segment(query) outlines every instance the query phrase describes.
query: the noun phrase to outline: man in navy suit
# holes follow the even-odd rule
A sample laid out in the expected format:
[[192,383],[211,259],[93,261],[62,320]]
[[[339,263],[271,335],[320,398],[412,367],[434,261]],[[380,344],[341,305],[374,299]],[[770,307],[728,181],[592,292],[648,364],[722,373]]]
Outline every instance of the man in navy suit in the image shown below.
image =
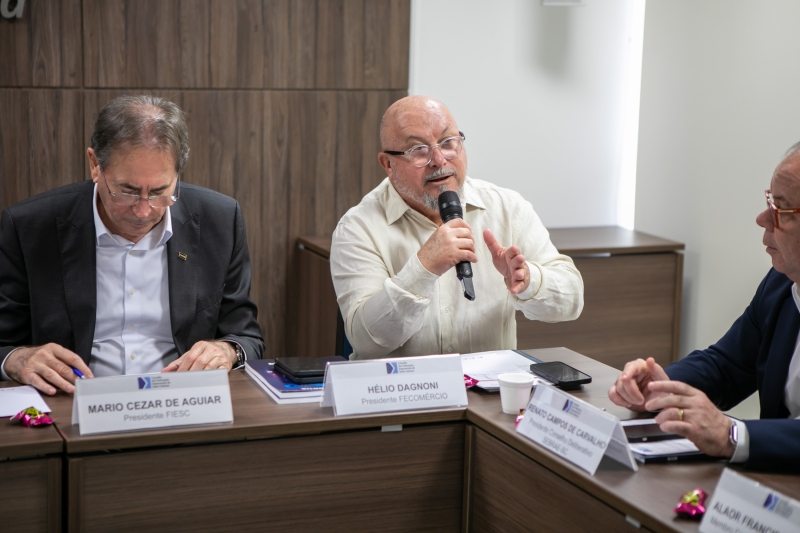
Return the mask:
[[180,177],[189,156],[188,130],[183,112],[173,103],[153,96],[126,96],[111,101],[100,111],[87,153],[92,180],[59,188],[30,198],[4,211],[0,220],[0,370],[3,378],[29,384],[49,394],[74,391],[76,370],[86,377],[209,369],[228,369],[242,365],[246,358],[260,358],[265,348],[256,316],[256,307],[249,296],[251,274],[243,217],[237,201],[213,191],[181,183]]
[[[762,281],[751,303],[723,337],[709,348],[693,352],[664,370],[651,359],[630,361],[609,391],[611,401],[635,411],[660,411],[656,418],[662,430],[687,437],[702,451],[709,455],[723,457],[756,469],[800,469],[800,311],[800,201],[800,143],[797,143],[777,167],[771,181],[771,189],[766,192],[767,209],[758,215],[756,223],[765,229],[763,240],[774,267]],[[755,391],[759,391],[761,407],[760,419],[741,421],[727,417],[720,411],[730,409]]]

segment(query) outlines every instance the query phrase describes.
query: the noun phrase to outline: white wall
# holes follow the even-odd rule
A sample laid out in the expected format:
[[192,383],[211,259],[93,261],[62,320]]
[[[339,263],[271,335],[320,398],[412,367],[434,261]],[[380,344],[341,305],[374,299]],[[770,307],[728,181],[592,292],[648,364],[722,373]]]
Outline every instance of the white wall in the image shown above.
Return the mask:
[[450,108],[467,137],[470,175],[516,190],[530,201],[548,227],[613,225],[617,223],[617,190],[622,154],[626,95],[626,61],[628,49],[628,16],[632,0],[586,0],[583,7],[543,7],[539,0],[458,0],[412,0],[410,94],[423,94],[439,99]]
[[761,243],[762,231],[753,220],[765,206],[763,192],[785,150],[800,138],[800,72],[798,68],[800,3],[794,0],[648,0],[644,36],[635,228],[686,243],[681,354],[714,343],[743,311],[771,263]]

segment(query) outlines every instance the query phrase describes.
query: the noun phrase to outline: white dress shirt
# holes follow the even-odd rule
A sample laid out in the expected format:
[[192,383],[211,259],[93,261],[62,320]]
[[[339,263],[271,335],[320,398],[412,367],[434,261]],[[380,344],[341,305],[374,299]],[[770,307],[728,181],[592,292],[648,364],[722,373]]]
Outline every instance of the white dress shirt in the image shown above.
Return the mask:
[[[790,414],[789,418],[800,419],[800,333],[798,333],[794,352],[789,367],[786,384],[784,390],[784,402],[788,409]],[[738,436],[738,443],[730,462],[745,462],[749,457],[749,435],[746,425],[740,420],[732,419],[737,426]],[[797,283],[792,285],[792,295],[796,306],[800,313],[800,295]]]
[[[346,334],[355,351],[351,359],[479,351],[516,348],[515,310],[521,310],[528,319],[555,322],[578,318],[583,306],[583,281],[571,259],[558,253],[531,204],[515,192],[467,177],[463,186],[464,218],[472,229],[478,261],[473,267],[476,299],[470,302],[465,298],[454,267],[440,277],[427,271],[419,261],[417,253],[437,228],[433,222],[409,206],[396,191],[387,178],[341,219],[333,235],[331,251],[331,272],[339,306],[345,321]],[[502,246],[517,245],[528,262],[531,280],[528,288],[516,297],[507,290],[503,277],[495,268],[483,238],[483,231],[490,228]]]
[[110,233],[100,217],[97,208],[97,185],[93,205],[96,236],[96,269],[97,297],[96,324],[89,367],[95,376],[104,376],[158,372],[178,356],[171,329],[167,267],[167,242],[172,235],[172,228],[170,210],[166,210],[161,222],[136,243]]

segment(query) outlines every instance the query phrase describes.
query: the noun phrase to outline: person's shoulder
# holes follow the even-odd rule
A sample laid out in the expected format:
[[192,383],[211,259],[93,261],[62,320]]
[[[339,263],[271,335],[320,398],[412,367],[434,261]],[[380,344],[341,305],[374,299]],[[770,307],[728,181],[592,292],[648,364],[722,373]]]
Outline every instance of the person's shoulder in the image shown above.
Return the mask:
[[200,216],[204,218],[208,216],[227,216],[235,212],[238,204],[237,200],[220,192],[200,186],[181,181],[179,199],[176,206],[188,212],[194,217]]
[[350,208],[339,221],[337,226],[346,226],[350,224],[369,224],[374,222],[376,216],[380,216],[385,217],[385,206],[388,200],[389,192],[389,179],[385,178],[382,182],[371,191],[364,196],[358,204]]
[[785,275],[779,272],[773,267],[766,275],[761,284],[758,292],[762,294],[762,298],[781,297],[785,294],[790,293],[792,287],[794,282]]
[[20,201],[7,209],[8,213],[16,220],[24,219],[28,217],[39,218],[48,214],[48,218],[57,217],[65,217],[72,213],[76,205],[81,198],[88,199],[92,198],[94,183],[90,180],[70,184],[43,192]]
[[493,204],[502,206],[507,209],[521,206],[530,207],[531,204],[519,193],[511,189],[505,188],[484,180],[467,177],[466,179],[469,186],[481,201],[485,203],[488,209]]
[[180,198],[188,200],[197,203],[207,203],[216,204],[220,203],[228,205],[235,205],[236,201],[235,199],[217,191],[197,185],[185,182],[181,182],[180,187]]

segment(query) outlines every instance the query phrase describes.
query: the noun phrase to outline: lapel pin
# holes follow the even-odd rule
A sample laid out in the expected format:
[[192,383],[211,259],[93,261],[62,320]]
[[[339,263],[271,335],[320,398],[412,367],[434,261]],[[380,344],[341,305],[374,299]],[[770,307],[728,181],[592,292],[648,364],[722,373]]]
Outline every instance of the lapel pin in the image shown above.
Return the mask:
[[178,252],[178,258],[182,260],[186,261],[188,256],[186,254],[182,252]]

